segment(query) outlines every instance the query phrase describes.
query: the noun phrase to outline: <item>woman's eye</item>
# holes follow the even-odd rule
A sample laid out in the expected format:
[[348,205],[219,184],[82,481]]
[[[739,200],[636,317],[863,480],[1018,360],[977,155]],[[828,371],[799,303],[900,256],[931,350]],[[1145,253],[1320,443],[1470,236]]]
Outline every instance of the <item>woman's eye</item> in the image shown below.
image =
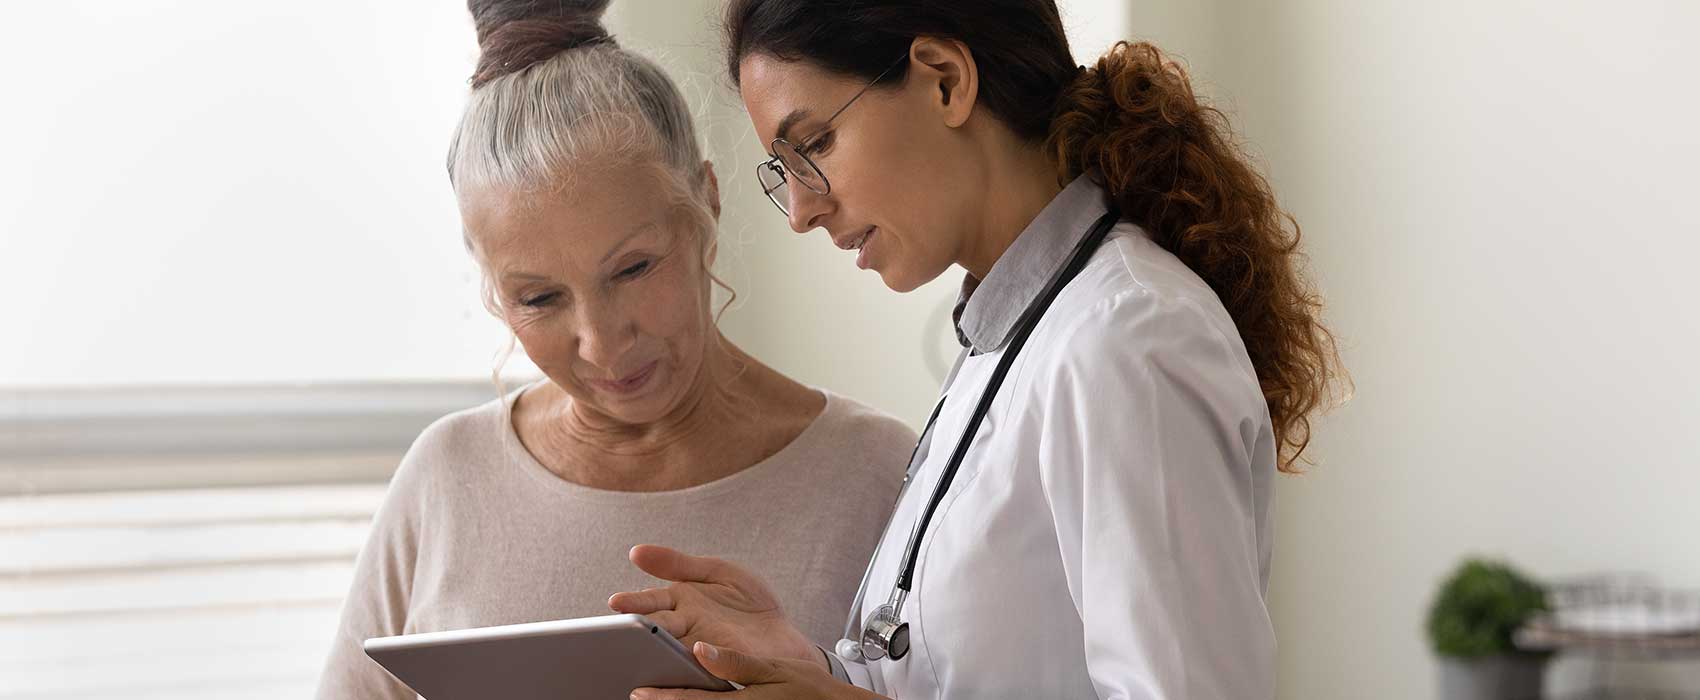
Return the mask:
[[803,154],[807,156],[812,156],[822,153],[830,147],[834,135],[834,131],[828,131],[821,134],[803,148]]
[[625,279],[631,279],[639,276],[649,269],[650,265],[649,261],[643,261],[628,267],[620,271],[617,275],[618,278]]
[[558,297],[558,293],[553,292],[549,292],[532,297],[521,301],[521,305],[529,307],[540,307],[546,305]]

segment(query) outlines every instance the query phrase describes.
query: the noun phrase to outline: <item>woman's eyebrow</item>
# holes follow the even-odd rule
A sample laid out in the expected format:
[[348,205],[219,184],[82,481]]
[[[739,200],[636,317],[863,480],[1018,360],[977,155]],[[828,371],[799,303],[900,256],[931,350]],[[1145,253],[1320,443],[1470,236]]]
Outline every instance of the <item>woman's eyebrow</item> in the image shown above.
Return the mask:
[[529,272],[507,271],[501,275],[504,279],[516,281],[551,281],[548,276]]
[[810,115],[808,110],[799,108],[793,110],[780,121],[776,133],[776,137],[790,141],[789,131]]
[[632,230],[604,255],[600,262],[605,264],[610,259],[625,249],[632,240],[649,231],[660,227],[656,221],[649,221],[636,226]]

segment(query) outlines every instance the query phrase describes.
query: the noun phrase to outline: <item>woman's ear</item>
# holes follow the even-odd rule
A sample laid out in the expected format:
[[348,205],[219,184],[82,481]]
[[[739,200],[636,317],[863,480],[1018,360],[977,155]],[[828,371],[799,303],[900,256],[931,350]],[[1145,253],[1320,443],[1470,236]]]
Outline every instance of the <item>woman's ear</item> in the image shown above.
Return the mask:
[[918,66],[911,70],[911,79],[922,78],[926,87],[936,95],[931,102],[940,110],[947,126],[954,128],[962,126],[972,113],[977,97],[978,81],[977,66],[967,45],[957,40],[920,36],[913,40],[910,52],[911,60]]
[[703,164],[703,175],[705,182],[707,199],[714,216],[717,222],[721,212],[721,204],[716,175],[711,161],[705,160]]

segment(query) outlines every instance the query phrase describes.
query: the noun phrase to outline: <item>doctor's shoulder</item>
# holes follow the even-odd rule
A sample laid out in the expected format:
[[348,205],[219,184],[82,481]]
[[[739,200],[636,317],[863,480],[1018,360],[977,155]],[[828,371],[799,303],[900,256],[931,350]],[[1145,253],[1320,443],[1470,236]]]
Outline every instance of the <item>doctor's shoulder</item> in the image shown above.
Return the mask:
[[1033,357],[1020,371],[1029,384],[1047,384],[1064,378],[1109,380],[1116,367],[1185,359],[1189,364],[1205,362],[1227,372],[1244,375],[1252,388],[1258,386],[1252,364],[1229,312],[1209,285],[1175,256],[1154,242],[1137,225],[1122,221],[1076,279],[1060,292],[1051,312],[1035,332]]

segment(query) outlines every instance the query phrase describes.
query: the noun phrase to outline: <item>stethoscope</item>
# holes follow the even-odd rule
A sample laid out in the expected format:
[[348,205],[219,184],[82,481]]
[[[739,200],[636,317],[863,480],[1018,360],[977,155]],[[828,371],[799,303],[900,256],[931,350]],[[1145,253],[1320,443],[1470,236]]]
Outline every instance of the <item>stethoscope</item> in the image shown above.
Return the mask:
[[[907,544],[894,588],[887,601],[867,616],[857,635],[857,610],[846,623],[845,637],[837,642],[835,649],[839,657],[863,663],[888,657],[894,660],[901,660],[909,651],[909,628],[901,617],[901,610],[911,590],[920,546],[929,523],[948,490],[974,437],[1007,373],[1029,336],[1058,294],[1082,269],[1119,219],[1119,213],[1114,207],[1100,217],[1076,245],[1064,269],[1051,280],[1024,313],[1017,331],[1003,353],[977,403]],[[898,502],[902,500],[917,466],[916,459],[929,444],[931,432],[948,395],[936,404],[911,456],[910,467],[899,491]],[[854,599],[859,609],[878,555],[877,550],[863,576]],[[891,522],[889,516],[881,540],[889,533]],[[954,368],[945,386],[954,380]]]

